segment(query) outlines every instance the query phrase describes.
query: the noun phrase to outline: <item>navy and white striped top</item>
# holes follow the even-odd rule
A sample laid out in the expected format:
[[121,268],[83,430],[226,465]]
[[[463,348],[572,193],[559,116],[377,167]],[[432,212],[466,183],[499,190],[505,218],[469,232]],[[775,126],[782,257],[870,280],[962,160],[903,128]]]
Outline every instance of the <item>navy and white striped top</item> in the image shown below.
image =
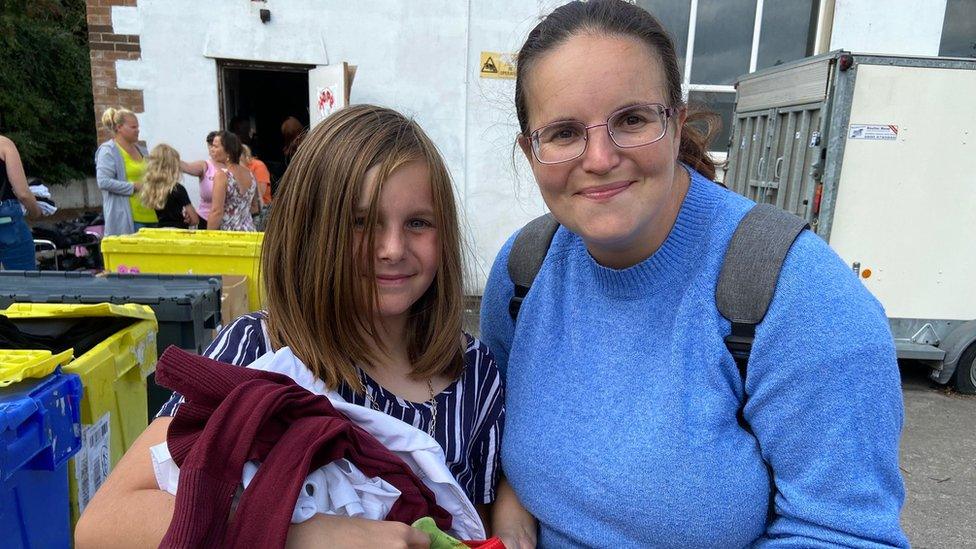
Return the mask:
[[[437,411],[434,437],[444,450],[448,467],[473,503],[491,503],[494,499],[499,470],[499,453],[505,413],[503,384],[496,363],[489,349],[476,338],[466,334],[465,367],[461,376],[435,397]],[[224,363],[245,366],[272,349],[264,328],[264,312],[257,312],[241,316],[223,329],[205,351],[204,356]],[[363,378],[368,392],[381,411],[426,432],[431,418],[431,411],[426,402],[418,403],[405,400],[388,391],[363,372]],[[343,382],[336,391],[348,402],[369,406],[364,395],[353,390]],[[155,417],[174,416],[182,400],[182,396],[175,392]]]

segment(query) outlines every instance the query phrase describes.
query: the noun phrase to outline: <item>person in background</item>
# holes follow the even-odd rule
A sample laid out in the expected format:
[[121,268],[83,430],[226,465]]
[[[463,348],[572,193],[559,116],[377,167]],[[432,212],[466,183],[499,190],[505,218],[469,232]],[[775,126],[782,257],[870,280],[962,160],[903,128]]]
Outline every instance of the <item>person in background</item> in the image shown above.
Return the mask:
[[901,385],[893,341],[884,309],[825,241],[809,230],[799,234],[786,256],[766,316],[756,328],[747,368],[741,373],[725,341],[733,329],[717,308],[716,286],[733,233],[755,203],[714,183],[716,168],[699,115],[682,100],[681,74],[671,36],[649,12],[625,0],[595,0],[563,4],[535,26],[519,51],[514,96],[520,131],[517,140],[549,210],[560,225],[515,320],[509,308],[516,290],[507,267],[514,239],[504,243],[487,280],[482,303],[481,331],[506,379],[507,414],[501,466],[514,492],[500,492],[495,512],[507,526],[496,532],[510,548],[538,544],[543,547],[908,547],[898,519],[905,494],[897,456],[903,416]]
[[123,108],[109,108],[103,113],[101,121],[104,127],[112,132],[113,137],[100,145],[95,154],[96,174],[97,184],[102,194],[103,216],[105,220],[104,236],[129,234],[135,231],[132,196],[139,190],[144,169],[144,158],[147,153],[146,148],[139,142],[139,122],[134,112]]
[[199,178],[199,189],[200,203],[196,210],[200,218],[199,229],[207,229],[207,220],[210,215],[213,195],[213,187],[214,177],[218,171],[227,170],[227,160],[220,135],[227,132],[212,131],[205,136],[210,159],[191,162],[180,161],[181,170],[185,173]]
[[264,206],[270,205],[272,199],[271,188],[271,178],[270,173],[265,163],[253,155],[250,147],[246,144],[242,144],[241,164],[250,170],[255,177],[259,185],[261,201]]
[[285,164],[286,168],[290,163],[305,135],[306,130],[300,121],[293,116],[290,116],[283,121],[281,128],[281,132],[284,145],[282,151],[285,157]]
[[24,218],[24,213],[34,218],[42,216],[42,212],[35,197],[29,190],[27,180],[19,153],[13,141],[0,134],[0,267],[9,270],[37,270],[33,239],[29,228]]
[[178,152],[172,147],[166,144],[159,144],[152,150],[147,158],[146,170],[140,195],[143,206],[153,210],[157,215],[159,227],[187,229],[199,225],[199,217],[192,205],[185,187],[180,182],[182,175],[180,167],[180,158]]
[[220,147],[216,157],[225,159],[227,168],[216,173],[213,182],[212,204],[207,223],[207,229],[230,231],[256,231],[252,215],[260,211],[260,198],[258,194],[258,185],[253,173],[241,164],[242,145],[235,134],[225,131],[218,134],[214,140]]

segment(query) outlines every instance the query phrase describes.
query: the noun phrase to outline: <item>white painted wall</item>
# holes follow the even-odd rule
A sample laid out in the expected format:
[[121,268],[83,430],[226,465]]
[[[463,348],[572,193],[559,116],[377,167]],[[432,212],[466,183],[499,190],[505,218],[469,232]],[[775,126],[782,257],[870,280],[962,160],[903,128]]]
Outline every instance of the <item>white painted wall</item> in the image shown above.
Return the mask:
[[946,0],[835,0],[834,17],[830,45],[831,50],[841,49],[863,53],[932,56],[938,56],[946,5]]
[[[114,32],[141,35],[142,59],[117,62],[119,88],[144,90],[145,113],[140,117],[142,136],[151,146],[163,141],[175,146],[186,160],[206,158],[205,134],[219,126],[216,60],[221,58],[320,65],[344,61],[359,66],[351,93],[351,103],[378,103],[415,117],[441,149],[454,178],[471,247],[472,293],[480,293],[495,254],[507,237],[520,226],[545,210],[520,151],[513,156],[513,141],[518,130],[513,103],[514,81],[479,78],[480,51],[515,52],[532,26],[561,0],[426,0],[420,3],[397,0],[359,0],[355,3],[296,0],[244,1],[139,0],[137,7],[113,7]],[[930,54],[937,51],[946,0],[837,0],[831,46],[882,53]],[[272,22],[263,25],[257,16],[260,7],[272,10]],[[194,178],[183,181],[195,202],[199,191]]]
[[[468,3],[455,0],[428,0],[422,3],[393,0],[360,0],[354,4],[297,0],[270,0],[264,3],[224,0],[204,2],[140,0],[136,7],[113,7],[114,31],[141,35],[142,60],[117,62],[119,88],[144,90],[145,113],[140,117],[143,138],[151,145],[167,141],[189,160],[206,158],[205,134],[219,126],[216,58],[316,64],[345,61],[358,66],[351,97],[353,103],[374,103],[392,107],[414,117],[438,145],[454,178],[471,246],[472,292],[480,293],[495,253],[512,231],[545,210],[524,161],[516,174],[511,148],[518,130],[512,101],[514,81],[481,79],[478,75],[480,50],[515,51],[541,14],[550,10],[558,2],[513,0]],[[195,178],[185,178],[184,183],[196,203],[199,193]],[[262,24],[256,11],[264,6],[273,12],[270,24]]]

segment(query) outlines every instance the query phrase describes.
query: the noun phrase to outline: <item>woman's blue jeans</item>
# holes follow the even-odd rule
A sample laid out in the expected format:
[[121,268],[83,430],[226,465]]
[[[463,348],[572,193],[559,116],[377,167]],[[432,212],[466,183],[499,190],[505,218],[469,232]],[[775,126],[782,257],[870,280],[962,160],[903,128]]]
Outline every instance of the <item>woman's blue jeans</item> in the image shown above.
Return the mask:
[[35,252],[32,234],[24,218],[20,202],[14,198],[9,200],[0,201],[0,264],[4,270],[37,270]]

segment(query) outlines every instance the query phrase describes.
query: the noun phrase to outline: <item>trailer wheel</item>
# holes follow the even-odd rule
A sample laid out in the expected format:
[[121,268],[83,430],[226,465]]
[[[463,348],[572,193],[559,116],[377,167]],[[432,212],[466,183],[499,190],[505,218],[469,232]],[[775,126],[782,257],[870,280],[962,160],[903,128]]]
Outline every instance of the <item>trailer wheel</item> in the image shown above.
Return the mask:
[[976,341],[968,346],[959,358],[954,375],[955,381],[955,387],[958,392],[965,394],[976,394]]

